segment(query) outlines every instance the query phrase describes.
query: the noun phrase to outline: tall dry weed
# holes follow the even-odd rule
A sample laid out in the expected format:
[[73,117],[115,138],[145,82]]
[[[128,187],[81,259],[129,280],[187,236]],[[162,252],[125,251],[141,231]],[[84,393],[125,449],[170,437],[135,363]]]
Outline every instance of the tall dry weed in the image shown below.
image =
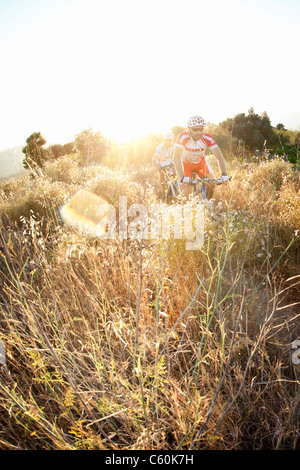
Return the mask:
[[[5,347],[5,361],[0,370],[0,449],[108,449],[112,450],[157,449],[299,449],[299,367],[291,361],[291,342],[300,337],[298,293],[299,276],[294,270],[299,264],[299,240],[295,234],[298,221],[297,193],[291,191],[290,178],[282,177],[290,171],[280,162],[274,162],[274,169],[280,168],[281,176],[275,185],[269,184],[274,174],[269,165],[249,168],[245,177],[245,167],[236,168],[235,180],[215,192],[214,211],[206,217],[204,245],[200,251],[186,251],[184,240],[98,240],[70,230],[60,224],[49,223],[49,206],[42,214],[36,210],[41,200],[28,191],[27,200],[36,202],[28,212],[24,203],[18,202],[17,186],[13,189],[17,207],[14,219],[19,222],[19,227],[8,221],[13,219],[7,196],[1,201],[2,212],[10,215],[1,231],[1,250],[0,339]],[[126,195],[130,202],[142,201],[150,205],[155,199],[155,192],[136,174],[132,176],[124,169],[119,172],[101,166],[86,169],[85,187],[116,204],[120,195]],[[72,182],[48,183],[43,177],[39,188],[46,188],[52,211],[75,187]]]

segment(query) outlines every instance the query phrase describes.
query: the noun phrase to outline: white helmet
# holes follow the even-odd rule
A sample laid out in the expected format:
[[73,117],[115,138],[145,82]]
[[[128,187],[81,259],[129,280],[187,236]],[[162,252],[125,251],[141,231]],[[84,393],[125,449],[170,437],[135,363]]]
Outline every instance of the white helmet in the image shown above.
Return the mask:
[[166,140],[173,140],[174,138],[173,132],[171,131],[168,131],[164,132],[163,137],[164,142]]
[[206,124],[206,123],[203,117],[197,116],[193,116],[188,120],[187,127],[191,127],[202,126],[204,127]]

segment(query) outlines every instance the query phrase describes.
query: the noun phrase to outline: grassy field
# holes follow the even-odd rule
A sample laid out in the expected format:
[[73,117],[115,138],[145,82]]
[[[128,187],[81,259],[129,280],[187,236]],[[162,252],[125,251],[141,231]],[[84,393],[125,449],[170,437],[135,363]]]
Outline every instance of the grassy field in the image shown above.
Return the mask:
[[157,174],[153,167],[104,164],[82,168],[74,156],[65,156],[54,162],[49,162],[40,174],[2,182],[0,188],[1,237],[0,250],[0,338],[2,350],[0,369],[0,449],[67,450],[273,449],[300,449],[300,365],[292,360],[292,343],[300,338],[299,316],[300,214],[300,177],[290,164],[281,159],[245,162],[234,160],[229,162],[230,183],[217,188],[213,199],[214,213],[206,214],[204,243],[201,250],[187,251],[183,239],[147,240],[119,239],[101,240],[65,226],[59,217],[59,209],[71,196],[84,189],[102,197],[117,207],[120,196],[126,196],[129,203],[142,203],[148,206],[157,200]]

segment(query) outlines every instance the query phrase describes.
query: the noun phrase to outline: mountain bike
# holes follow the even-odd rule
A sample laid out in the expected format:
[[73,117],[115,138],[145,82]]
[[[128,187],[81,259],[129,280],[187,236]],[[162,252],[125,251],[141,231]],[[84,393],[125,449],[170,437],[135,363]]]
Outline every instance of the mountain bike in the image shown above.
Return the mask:
[[172,160],[167,160],[166,162],[158,163],[158,165],[163,173],[165,178],[164,184],[162,182],[163,194],[163,198],[166,203],[169,203],[177,198],[181,192],[180,186],[175,169],[174,164]]
[[[228,182],[228,181],[224,181],[220,178],[206,178],[204,177],[200,179],[195,178],[188,184],[193,185],[193,192],[196,193],[200,193],[200,191],[202,195],[202,199],[205,200],[207,199],[207,191],[206,187],[207,183],[213,183],[217,185],[220,185]],[[233,178],[229,177],[229,181]],[[200,184],[202,186],[199,188]]]
[[[193,192],[192,194],[196,195],[196,199],[191,198],[192,204],[194,203],[193,209],[195,214],[195,219],[192,223],[192,231],[194,231],[194,239],[188,241],[188,247],[187,249],[191,250],[200,249],[204,241],[204,219],[200,217],[204,217],[206,210],[212,219],[217,220],[216,217],[214,204],[212,199],[207,199],[207,190],[206,185],[209,183],[213,183],[219,185],[226,183],[228,181],[224,181],[220,178],[208,178],[204,177],[200,179],[196,178],[192,179],[190,183],[186,183],[193,186]],[[198,215],[198,223],[196,218],[197,216],[197,210],[199,210]],[[229,177],[229,182],[232,179]],[[198,197],[201,193],[201,195],[198,199]]]

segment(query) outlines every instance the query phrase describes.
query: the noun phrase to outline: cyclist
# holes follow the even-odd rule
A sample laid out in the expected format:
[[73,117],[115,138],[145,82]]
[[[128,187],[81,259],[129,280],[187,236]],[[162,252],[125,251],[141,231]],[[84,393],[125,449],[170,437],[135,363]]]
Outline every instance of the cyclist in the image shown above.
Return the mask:
[[174,141],[173,143],[174,137],[172,131],[166,131],[163,135],[163,142],[157,146],[155,152],[154,157],[153,157],[157,164],[159,164],[167,161],[172,160],[174,148]]
[[[214,174],[205,157],[205,151],[207,147],[209,148],[218,161],[222,181],[229,181],[226,171],[226,162],[222,153],[214,139],[210,134],[204,133],[204,129],[206,124],[203,118],[199,116],[193,116],[188,121],[187,125],[188,129],[178,135],[174,148],[174,164],[180,181],[183,196],[188,197],[191,193],[193,189],[190,183],[193,176],[193,172],[197,174],[199,178],[205,177],[210,178],[215,178]],[[211,199],[213,195],[215,184],[211,182],[207,186],[207,199]]]
[[173,159],[172,161],[174,149],[174,137],[172,131],[166,131],[163,135],[163,142],[156,147],[155,153],[153,157],[153,160],[156,164],[159,170],[160,177],[160,181],[161,187],[165,182],[165,176],[163,171],[163,167],[169,164],[173,164]]

